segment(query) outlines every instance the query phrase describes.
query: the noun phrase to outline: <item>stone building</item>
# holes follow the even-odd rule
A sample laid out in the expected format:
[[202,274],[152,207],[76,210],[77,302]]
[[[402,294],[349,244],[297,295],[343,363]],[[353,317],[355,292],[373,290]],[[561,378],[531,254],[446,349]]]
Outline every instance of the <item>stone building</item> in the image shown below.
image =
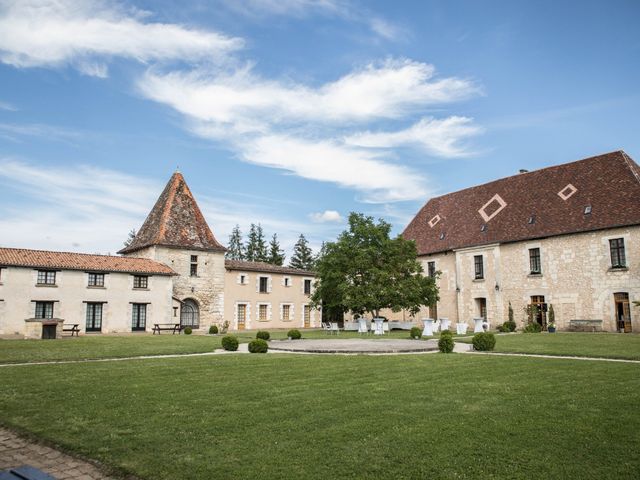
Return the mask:
[[423,317],[440,318],[445,317],[455,322],[472,323],[473,318],[485,318],[492,327],[507,320],[510,303],[519,327],[529,319],[546,326],[551,304],[554,308],[556,324],[561,329],[584,325],[608,331],[640,331],[640,312],[630,307],[632,301],[640,298],[640,167],[621,150],[583,160],[516,175],[430,199],[405,229],[403,236],[416,242],[420,259],[427,274],[439,273],[440,300],[437,305],[420,313]]
[[34,338],[52,338],[60,336],[64,326],[77,324],[81,334],[152,331],[154,324],[179,324],[206,332],[210,326],[228,324],[230,329],[316,327],[321,316],[308,305],[314,273],[255,262],[225,261],[225,249],[215,238],[182,175],[176,171],[169,181],[133,241],[119,252],[122,256],[109,256],[21,249],[0,248],[0,335],[16,334]]

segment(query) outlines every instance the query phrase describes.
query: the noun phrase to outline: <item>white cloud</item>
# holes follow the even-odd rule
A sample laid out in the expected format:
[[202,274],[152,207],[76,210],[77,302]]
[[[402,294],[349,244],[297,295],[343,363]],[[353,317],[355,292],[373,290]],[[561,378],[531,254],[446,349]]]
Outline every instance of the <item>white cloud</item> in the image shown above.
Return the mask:
[[343,219],[339,212],[334,210],[326,210],[323,212],[319,212],[310,214],[310,218],[317,223],[338,222],[342,222]]
[[160,74],[149,71],[138,83],[139,89],[146,97],[169,105],[182,113],[198,120],[257,130],[264,129],[265,123],[280,124],[305,120],[324,124],[354,122],[367,122],[378,119],[394,119],[419,110],[425,106],[462,100],[478,93],[478,88],[469,80],[450,77],[434,79],[435,69],[432,65],[403,59],[397,60],[390,59],[381,63],[371,64],[317,88],[286,82],[266,80],[253,73],[250,66],[226,75],[201,71]]
[[11,112],[18,111],[18,109],[13,105],[7,102],[1,101],[0,102],[0,110],[11,111]]
[[359,132],[345,138],[345,143],[349,145],[372,148],[390,148],[407,145],[418,147],[431,154],[443,157],[458,157],[470,155],[472,153],[459,142],[482,132],[482,128],[473,124],[473,119],[466,117],[452,116],[442,119],[436,119],[429,117],[422,119],[407,129],[395,132]]
[[54,66],[73,65],[85,74],[103,77],[107,75],[106,64],[94,61],[93,57],[110,57],[115,56],[133,59],[142,62],[169,60],[190,60],[219,58],[242,46],[242,40],[217,33],[204,31],[173,24],[146,22],[144,12],[127,10],[112,2],[104,0],[21,0],[4,2],[0,6],[0,61],[17,67]]

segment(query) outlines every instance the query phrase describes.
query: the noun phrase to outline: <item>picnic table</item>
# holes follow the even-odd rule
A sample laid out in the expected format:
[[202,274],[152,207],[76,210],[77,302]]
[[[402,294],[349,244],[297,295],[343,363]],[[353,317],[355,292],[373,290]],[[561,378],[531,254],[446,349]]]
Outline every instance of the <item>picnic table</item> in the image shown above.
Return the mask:
[[79,336],[79,324],[63,324],[62,332],[71,332],[71,336]]
[[183,327],[178,323],[155,323],[153,329],[153,333],[155,336],[155,333],[161,334],[161,331],[172,331],[172,334],[178,333],[179,335]]

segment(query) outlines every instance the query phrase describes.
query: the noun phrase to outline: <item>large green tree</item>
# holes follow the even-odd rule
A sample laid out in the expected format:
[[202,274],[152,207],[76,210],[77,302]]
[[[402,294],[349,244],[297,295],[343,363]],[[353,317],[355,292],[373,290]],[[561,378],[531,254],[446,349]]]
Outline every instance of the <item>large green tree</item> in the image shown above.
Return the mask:
[[285,253],[281,248],[279,242],[277,238],[277,234],[274,233],[271,240],[269,244],[269,252],[267,262],[274,265],[281,266],[283,265],[285,258]]
[[246,249],[245,260],[251,261],[262,262],[267,261],[267,247],[264,236],[263,230],[260,224],[256,225],[251,223]]
[[299,238],[294,246],[293,253],[288,266],[292,268],[304,270],[314,270],[315,259],[312,250],[308,245],[308,241],[303,234],[300,234]]
[[245,260],[245,248],[243,244],[241,231],[238,224],[233,229],[231,234],[229,237],[229,241],[226,254],[225,255],[226,258],[232,260]]
[[424,276],[422,266],[418,260],[415,243],[400,237],[390,238],[391,225],[381,219],[375,224],[373,218],[352,212],[349,217],[349,229],[340,234],[337,240],[326,244],[316,266],[316,286],[312,299],[314,304],[333,311],[340,310],[362,315],[369,313],[375,317],[380,315],[381,310],[390,309],[395,312],[405,309],[415,316],[422,306],[434,305],[438,299],[438,289],[435,277]]

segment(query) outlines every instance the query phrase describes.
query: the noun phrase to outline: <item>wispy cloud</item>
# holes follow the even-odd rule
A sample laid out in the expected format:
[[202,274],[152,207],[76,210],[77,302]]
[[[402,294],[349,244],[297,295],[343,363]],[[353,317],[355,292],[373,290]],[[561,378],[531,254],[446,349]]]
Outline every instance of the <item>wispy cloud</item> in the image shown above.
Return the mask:
[[460,142],[483,132],[482,128],[473,124],[473,118],[452,116],[444,119],[424,118],[407,129],[394,132],[360,132],[346,138],[345,143],[349,145],[374,148],[392,148],[402,146],[415,146],[430,154],[448,158],[468,156],[473,153]]
[[18,111],[17,107],[7,102],[1,101],[0,102],[0,110],[9,111],[13,112]]
[[23,0],[15,2],[3,2],[0,9],[0,61],[17,67],[60,66],[71,64],[87,75],[102,77],[107,76],[107,67],[103,60],[116,56],[144,62],[174,60],[196,60],[220,58],[232,51],[242,47],[244,41],[215,32],[205,31],[174,24],[149,22],[147,12],[125,8],[114,2],[103,0]]
[[77,140],[81,138],[82,133],[72,129],[56,126],[44,124],[31,124],[9,123],[0,123],[0,135],[18,142],[17,137],[35,137],[72,144]]
[[310,217],[314,222],[319,223],[335,222],[338,223],[343,221],[343,218],[338,211],[334,210],[326,210],[323,212],[318,212],[310,214]]

